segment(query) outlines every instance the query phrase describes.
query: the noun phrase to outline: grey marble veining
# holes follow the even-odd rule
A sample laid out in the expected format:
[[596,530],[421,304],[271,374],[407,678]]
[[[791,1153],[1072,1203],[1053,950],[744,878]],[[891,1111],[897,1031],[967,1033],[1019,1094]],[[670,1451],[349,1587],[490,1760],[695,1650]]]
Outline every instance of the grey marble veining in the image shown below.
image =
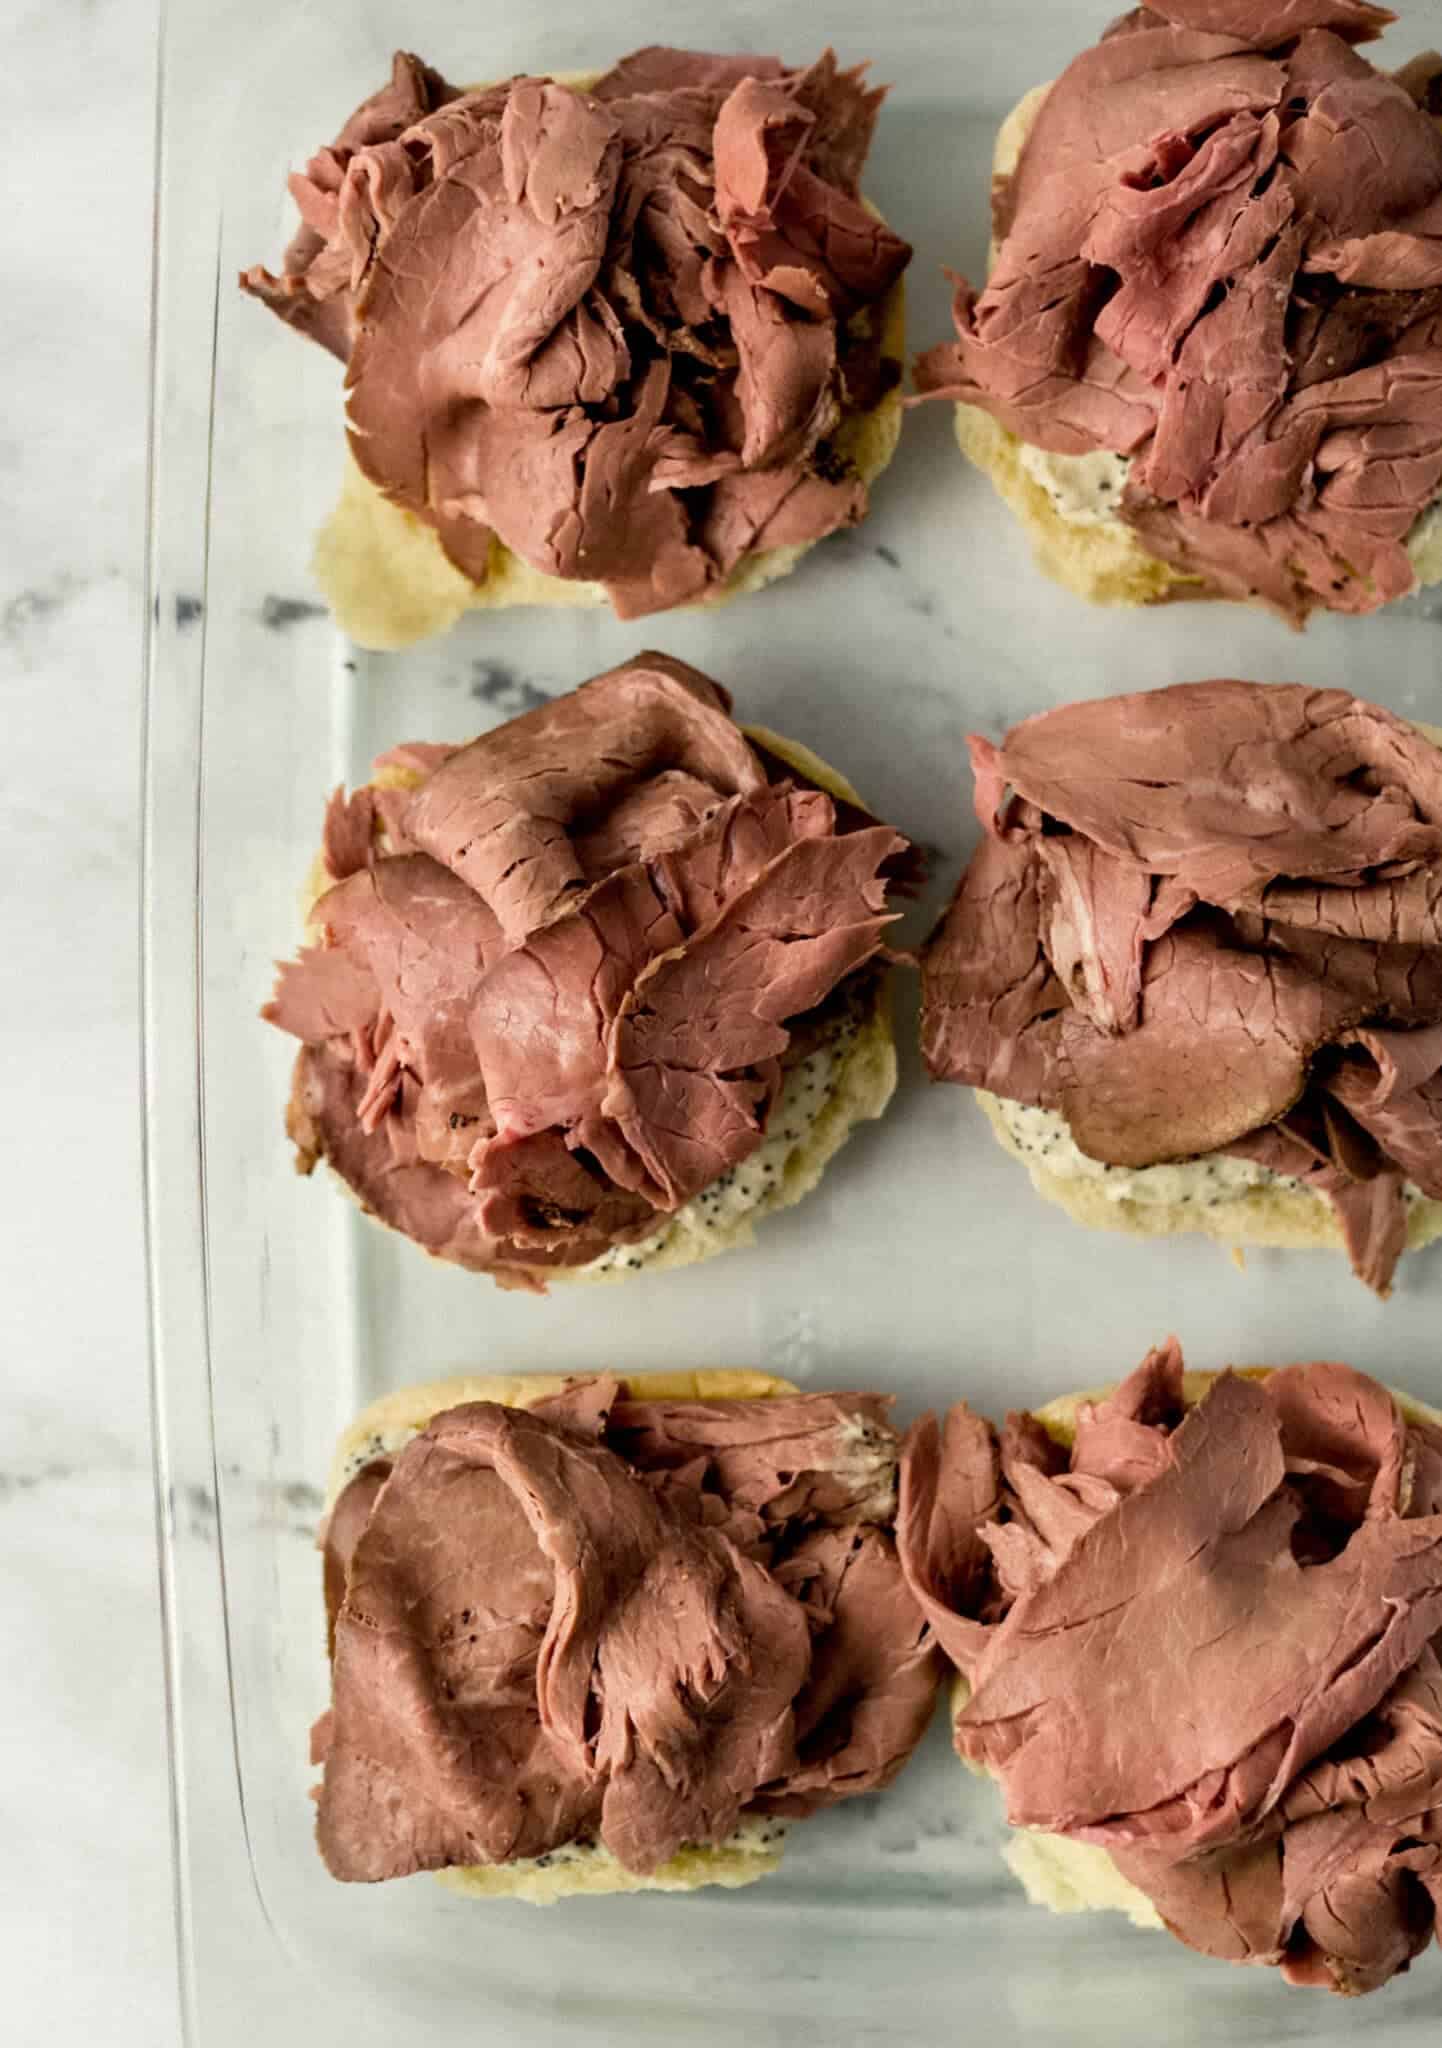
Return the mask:
[[6,2040],[160,2048],[177,2037],[163,1704],[145,1380],[137,1074],[139,683],[154,21],[151,0],[19,0],[5,14],[7,202],[0,214],[0,252],[6,284],[0,316],[0,650],[6,743],[0,754],[0,810],[8,824],[0,925],[8,972],[0,1033],[6,1162],[0,1296],[0,1609],[6,1633],[0,1735],[7,1761],[6,1848],[0,1880]]

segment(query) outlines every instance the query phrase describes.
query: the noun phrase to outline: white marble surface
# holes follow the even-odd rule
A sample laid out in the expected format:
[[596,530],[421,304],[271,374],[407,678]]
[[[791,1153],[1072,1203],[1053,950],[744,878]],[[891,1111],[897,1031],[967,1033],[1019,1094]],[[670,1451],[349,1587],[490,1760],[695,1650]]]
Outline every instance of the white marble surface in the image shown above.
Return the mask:
[[0,360],[0,676],[8,741],[0,758],[0,804],[12,828],[0,902],[8,999],[0,1007],[0,1080],[7,1159],[0,1294],[0,1604],[5,1644],[0,1739],[6,1761],[0,1899],[6,2042],[157,2046],[177,2039],[162,1700],[146,1398],[137,1090],[138,726],[154,12],[152,0],[13,0],[4,11],[8,197],[0,217]]

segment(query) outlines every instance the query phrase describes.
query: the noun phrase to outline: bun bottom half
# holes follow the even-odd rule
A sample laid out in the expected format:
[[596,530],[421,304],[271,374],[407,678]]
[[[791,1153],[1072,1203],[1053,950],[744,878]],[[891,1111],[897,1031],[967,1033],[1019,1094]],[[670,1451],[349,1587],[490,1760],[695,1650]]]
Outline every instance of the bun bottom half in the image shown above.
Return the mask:
[[[1235,1248],[1346,1251],[1346,1243],[1333,1208],[1324,1197],[1306,1189],[1261,1185],[1218,1202],[1165,1204],[1112,1198],[1102,1180],[1058,1175],[1025,1155],[1009,1132],[997,1097],[976,1089],[975,1093],[999,1144],[1026,1168],[1036,1191],[1082,1227],[1148,1238],[1204,1233],[1218,1243]],[[1409,1208],[1407,1250],[1414,1253],[1442,1237],[1442,1203],[1424,1197]]]

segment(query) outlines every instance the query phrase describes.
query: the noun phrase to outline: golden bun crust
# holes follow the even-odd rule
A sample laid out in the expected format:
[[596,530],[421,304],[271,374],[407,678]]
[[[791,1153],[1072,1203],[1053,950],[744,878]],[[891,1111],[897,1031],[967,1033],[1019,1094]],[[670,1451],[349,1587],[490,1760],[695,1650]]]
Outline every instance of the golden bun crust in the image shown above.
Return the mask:
[[[348,1426],[337,1442],[328,1478],[325,1512],[329,1513],[348,1477],[372,1456],[393,1455],[407,1440],[423,1431],[435,1415],[461,1405],[485,1401],[525,1410],[559,1393],[578,1378],[592,1378],[594,1374],[523,1373],[519,1374],[465,1374],[403,1388],[372,1401]],[[629,1398],[671,1401],[765,1399],[798,1391],[793,1382],[752,1369],[713,1368],[693,1371],[656,1371],[619,1374]]]
[[[1138,1927],[1163,1931],[1163,1921],[1148,1896],[1123,1877],[1105,1847],[1035,1830],[1013,1829],[1002,1852],[1030,1902],[1062,1915],[1090,1911],[1122,1912]],[[1061,1396],[1033,1413],[1054,1440],[1068,1449],[1074,1442],[1082,1406],[1103,1400],[1116,1391],[1116,1382],[1098,1389]],[[1407,1394],[1389,1388],[1397,1408],[1408,1421],[1442,1428],[1442,1414]],[[1187,1371],[1182,1381],[1186,1406],[1196,1406],[1221,1374],[1211,1371]],[[957,1678],[951,1692],[953,1713],[961,1711],[969,1695],[965,1680]],[[1236,1369],[1246,1378],[1266,1379],[1270,1368],[1246,1367]]]
[[[510,1898],[545,1906],[569,1896],[688,1891],[714,1885],[732,1889],[755,1882],[780,1867],[785,1829],[775,1821],[751,1816],[723,1844],[688,1846],[647,1877],[627,1870],[601,1843],[570,1844],[545,1856],[502,1865],[465,1866],[434,1873],[446,1889],[474,1899]],[[332,1508],[348,1476],[386,1447],[393,1456],[437,1414],[465,1403],[489,1401],[524,1409],[561,1392],[577,1375],[527,1373],[463,1375],[406,1388],[373,1401],[352,1422],[337,1442],[327,1486],[326,1513]],[[627,1395],[635,1399],[712,1401],[769,1398],[798,1391],[791,1382],[758,1371],[720,1368],[695,1371],[643,1372],[622,1376]]]
[[[1112,1382],[1098,1389],[1076,1392],[1060,1397],[1032,1412],[1054,1441],[1069,1449],[1074,1444],[1082,1407],[1103,1401],[1115,1393],[1119,1382]],[[1411,1395],[1389,1387],[1392,1400],[1407,1422],[1442,1428],[1442,1414]],[[1187,1408],[1197,1406],[1222,1375],[1217,1371],[1185,1371],[1183,1377],[1183,1399]],[[1238,1376],[1258,1381],[1266,1380],[1274,1368],[1254,1366],[1231,1367]]]
[[[1151,555],[1125,523],[1115,519],[1086,524],[1067,519],[1021,461],[1022,441],[981,408],[959,402],[955,407],[955,431],[962,453],[985,475],[1025,528],[1039,567],[1055,581],[1090,602],[1103,605],[1136,606],[1195,599],[1225,600],[1201,577],[1179,570]],[[1015,169],[1029,131],[1052,85],[1046,82],[1030,90],[1006,118],[998,132],[993,160],[993,180],[1009,176]],[[1415,528],[1409,547],[1421,586],[1442,582],[1442,514],[1432,514]]]
[[981,408],[959,402],[955,407],[955,432],[962,453],[985,475],[1025,528],[1038,566],[1054,581],[1090,602],[1103,605],[1137,606],[1211,595],[1204,585],[1147,553],[1130,529],[1118,521],[1084,525],[1064,518],[1043,486],[1021,464],[1022,441]]
[[[799,1202],[816,1188],[826,1168],[859,1124],[882,1117],[898,1082],[890,975],[876,975],[868,1007],[837,1066],[827,1100],[787,1153],[754,1205],[713,1228],[690,1206],[659,1222],[657,1232],[646,1241],[645,1273],[675,1270],[752,1244],[760,1221]],[[753,741],[840,800],[865,807],[853,784],[807,747],[760,726],[744,728]],[[613,1284],[634,1277],[634,1269],[620,1262],[612,1266],[549,1267],[532,1269],[546,1285]],[[316,944],[322,937],[313,920],[314,906],[330,885],[321,854],[317,852],[306,881],[302,909],[305,943]],[[391,765],[376,772],[376,786],[413,789],[424,778],[416,771]],[[369,1216],[354,1190],[336,1174],[336,1181]]]
[[[528,606],[596,608],[609,602],[603,585],[550,576],[518,557],[493,535],[486,581],[477,586],[448,559],[433,528],[390,500],[360,471],[347,447],[339,503],[316,539],[311,568],[340,627],[360,647],[393,651],[450,628],[466,611]],[[870,411],[843,416],[834,436],[836,448],[869,487],[892,461],[904,418],[900,381]],[[745,558],[705,604],[720,604],[757,591],[791,573],[815,541],[771,549]],[[879,305],[883,353],[900,364],[906,361],[905,283],[902,277]],[[585,92],[601,74],[595,72],[554,73],[558,82]],[[864,308],[858,322],[877,316]]]
[[686,1847],[644,1878],[626,1869],[603,1844],[571,1845],[544,1858],[501,1866],[465,1866],[434,1873],[445,1889],[472,1899],[509,1898],[535,1905],[552,1905],[567,1897],[612,1895],[641,1892],[687,1892],[709,1887],[735,1889],[757,1882],[780,1868],[785,1832],[783,1824],[757,1817],[744,1821],[725,1844]]

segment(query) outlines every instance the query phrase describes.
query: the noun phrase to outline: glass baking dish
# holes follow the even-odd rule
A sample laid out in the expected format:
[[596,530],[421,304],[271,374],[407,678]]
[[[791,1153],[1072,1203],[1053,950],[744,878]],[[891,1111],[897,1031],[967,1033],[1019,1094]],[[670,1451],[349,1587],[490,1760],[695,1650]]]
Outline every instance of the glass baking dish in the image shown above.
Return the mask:
[[[1109,0],[895,0],[890,7],[752,0],[599,10],[581,0],[464,11],[443,0],[187,0],[163,34],[146,854],[147,1083],[157,1482],[169,1651],[181,1964],[189,2040],[206,2045],[457,2039],[538,2043],[929,2042],[964,2033],[1008,2043],[1433,2043],[1442,1977],[1435,1956],[1361,2007],[1288,1990],[1267,1973],[1224,1969],[1108,1916],[1053,1918],[1027,1906],[1001,1861],[996,1795],[952,1762],[943,1725],[893,1790],[799,1827],[780,1877],[743,1892],[573,1902],[552,1911],[458,1900],[426,1878],[371,1889],[332,1884],[312,1850],[306,1732],[327,1694],[315,1526],[331,1440],[357,1407],[389,1388],[449,1371],[754,1364],[809,1385],[892,1389],[902,1418],[963,1393],[992,1412],[1116,1376],[1174,1328],[1197,1366],[1333,1355],[1442,1400],[1442,1262],[1417,1261],[1383,1309],[1332,1258],[1253,1254],[1242,1273],[1209,1243],[1086,1236],[1034,1198],[962,1090],[928,1090],[916,1070],[912,990],[900,992],[903,1085],[890,1115],[855,1138],[811,1201],[767,1225],[756,1248],[696,1269],[532,1300],[423,1259],[293,1172],[280,1124],[291,1046],[256,1019],[276,956],[290,951],[325,793],[401,738],[464,738],[650,643],[694,661],[734,688],[742,716],[798,735],[858,781],[872,805],[929,849],[934,880],[902,931],[921,936],[974,839],[963,738],[1071,697],[1223,673],[1354,686],[1404,713],[1439,715],[1442,613],[1417,600],[1369,622],[1321,620],[1302,639],[1260,612],[1182,606],[1131,616],[1089,609],[1042,579],[988,486],[958,460],[945,406],[914,414],[865,527],[824,543],[786,583],[734,607],[620,625],[605,612],[475,614],[447,638],[399,656],[364,655],[341,642],[317,604],[305,565],[342,468],[337,368],[234,289],[242,264],[277,258],[290,230],[284,177],[385,74],[398,41],[464,78],[597,66],[648,40],[810,57],[827,40],[892,84],[867,185],[918,250],[910,281],[913,347],[948,332],[944,263],[982,265],[991,138],[1006,109],[1101,29]],[[1425,40],[1421,8],[1388,41],[1399,62]]]

